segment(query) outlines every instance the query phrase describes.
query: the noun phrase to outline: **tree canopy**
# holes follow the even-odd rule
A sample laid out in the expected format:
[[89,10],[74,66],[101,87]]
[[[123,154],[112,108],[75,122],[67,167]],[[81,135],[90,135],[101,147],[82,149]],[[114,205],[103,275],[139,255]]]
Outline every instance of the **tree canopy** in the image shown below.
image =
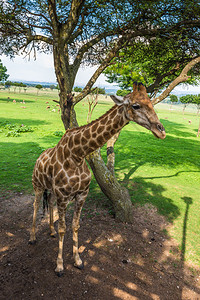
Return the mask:
[[[190,44],[190,39],[181,37],[179,40],[171,40],[157,37],[159,38],[147,41],[141,40],[138,41],[130,47],[124,49],[119,52],[119,56],[113,59],[113,64],[107,68],[104,72],[107,77],[107,81],[111,83],[114,82],[118,83],[123,89],[131,89],[134,81],[139,81],[146,85],[148,92],[152,94],[160,91],[176,78],[181,72],[187,63],[196,57],[200,57],[200,49],[198,43]],[[187,80],[187,84],[198,84],[200,77],[199,73],[200,69],[200,65],[196,64],[190,71],[189,74],[190,78]],[[199,39],[198,32],[196,32],[196,42]]]
[[178,102],[178,97],[175,95],[171,94],[170,97],[171,104],[172,103],[174,103]]
[[[94,74],[81,95],[77,96],[77,101],[87,94],[101,72],[111,63],[112,59],[118,55],[119,49],[125,46],[135,46],[138,50],[138,40],[148,41],[157,38],[152,45],[153,48],[159,37],[159,47],[162,43],[163,38],[167,53],[169,48],[165,41],[177,40],[184,41],[188,52],[198,44],[197,35],[199,33],[200,21],[200,8],[198,4],[198,0],[190,1],[171,0],[135,1],[124,0],[120,1],[114,0],[103,1],[81,0],[83,1],[73,0],[69,1],[63,0],[55,1],[57,0],[0,0],[0,49],[1,53],[12,55],[21,52],[25,52],[29,54],[31,50],[49,51],[53,51],[57,78],[60,88],[63,83],[60,74],[62,74],[66,77],[65,88],[69,92],[72,90],[77,72],[82,63],[96,63],[100,64],[98,71]],[[137,61],[133,54],[135,66],[137,70]],[[151,74],[146,73],[146,79]]]
[[200,108],[200,94],[196,95],[194,95],[192,103],[196,105],[197,109],[197,114],[199,114]]

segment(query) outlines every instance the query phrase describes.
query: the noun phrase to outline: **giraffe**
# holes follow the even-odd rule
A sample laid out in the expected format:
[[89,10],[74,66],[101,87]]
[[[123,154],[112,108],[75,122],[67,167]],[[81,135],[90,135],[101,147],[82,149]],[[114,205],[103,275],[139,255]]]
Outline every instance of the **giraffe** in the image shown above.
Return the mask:
[[112,108],[98,119],[84,126],[67,130],[56,146],[43,152],[37,160],[34,169],[32,179],[33,186],[35,193],[33,220],[29,243],[34,244],[36,240],[35,231],[36,217],[40,201],[45,190],[51,191],[48,198],[50,213],[50,227],[51,235],[54,236],[56,232],[53,223],[53,204],[56,199],[59,218],[58,225],[59,247],[58,251],[57,264],[55,271],[59,277],[63,274],[63,247],[64,235],[66,231],[65,216],[68,203],[73,200],[75,202],[73,219],[72,223],[73,239],[73,250],[74,266],[80,269],[84,267],[78,252],[78,238],[79,220],[82,208],[88,193],[91,179],[91,175],[85,160],[86,156],[106,143],[111,137],[122,129],[129,121],[133,121],[150,130],[157,138],[164,139],[166,135],[164,127],[160,122],[154,110],[145,88],[141,83],[134,83],[133,88],[133,92],[123,97],[111,96],[115,104]]

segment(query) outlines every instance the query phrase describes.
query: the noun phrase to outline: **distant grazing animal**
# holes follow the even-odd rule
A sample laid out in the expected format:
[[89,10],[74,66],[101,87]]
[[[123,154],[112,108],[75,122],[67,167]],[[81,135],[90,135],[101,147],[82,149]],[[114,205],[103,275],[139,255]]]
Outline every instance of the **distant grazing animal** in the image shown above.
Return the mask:
[[65,216],[68,203],[73,200],[75,201],[74,215],[72,223],[73,237],[73,250],[74,264],[78,269],[83,269],[83,263],[78,252],[78,238],[79,220],[83,204],[88,194],[91,178],[91,174],[85,161],[85,157],[92,152],[105,144],[111,137],[122,129],[129,121],[133,121],[146,128],[151,131],[158,138],[164,139],[166,135],[164,127],[160,122],[154,110],[145,88],[142,84],[135,83],[133,87],[133,92],[124,97],[110,96],[116,104],[111,109],[98,119],[84,126],[67,130],[59,142],[54,148],[48,149],[42,153],[36,162],[33,173],[32,181],[35,192],[34,208],[32,229],[29,243],[34,244],[36,240],[35,233],[35,229],[36,217],[40,201],[44,192],[48,189],[50,192],[48,201],[50,212],[50,225],[51,235],[55,235],[55,231],[53,221],[53,203],[56,198],[59,217],[58,229],[59,239],[59,248],[57,262],[56,272],[58,276],[62,275],[63,269],[63,245],[64,235],[66,231]]

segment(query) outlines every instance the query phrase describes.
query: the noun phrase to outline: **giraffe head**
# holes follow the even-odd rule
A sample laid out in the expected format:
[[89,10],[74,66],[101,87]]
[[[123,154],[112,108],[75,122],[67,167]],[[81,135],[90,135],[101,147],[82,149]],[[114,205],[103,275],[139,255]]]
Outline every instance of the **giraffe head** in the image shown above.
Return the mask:
[[146,128],[149,130],[151,130],[154,135],[158,138],[164,139],[166,135],[165,130],[163,126],[159,120],[157,115],[154,110],[153,106],[147,93],[146,89],[142,83],[134,83],[133,86],[133,92],[129,94],[124,97],[122,97],[111,95],[111,97],[116,104],[119,105],[123,105],[125,108],[125,113],[126,117],[129,121],[133,121]]

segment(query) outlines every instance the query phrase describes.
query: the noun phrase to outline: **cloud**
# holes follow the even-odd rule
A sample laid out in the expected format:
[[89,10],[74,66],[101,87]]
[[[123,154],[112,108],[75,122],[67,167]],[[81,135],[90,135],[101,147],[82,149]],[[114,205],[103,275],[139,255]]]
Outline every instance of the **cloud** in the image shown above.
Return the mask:
[[21,56],[17,56],[13,59],[8,58],[10,57],[2,56],[1,59],[3,63],[7,68],[9,76],[10,74],[9,80],[15,80],[24,81],[22,80],[31,81],[44,81],[55,82],[56,78],[53,65],[53,56],[42,53],[41,53],[37,55],[37,59],[35,61],[32,57],[30,60],[26,57]]

